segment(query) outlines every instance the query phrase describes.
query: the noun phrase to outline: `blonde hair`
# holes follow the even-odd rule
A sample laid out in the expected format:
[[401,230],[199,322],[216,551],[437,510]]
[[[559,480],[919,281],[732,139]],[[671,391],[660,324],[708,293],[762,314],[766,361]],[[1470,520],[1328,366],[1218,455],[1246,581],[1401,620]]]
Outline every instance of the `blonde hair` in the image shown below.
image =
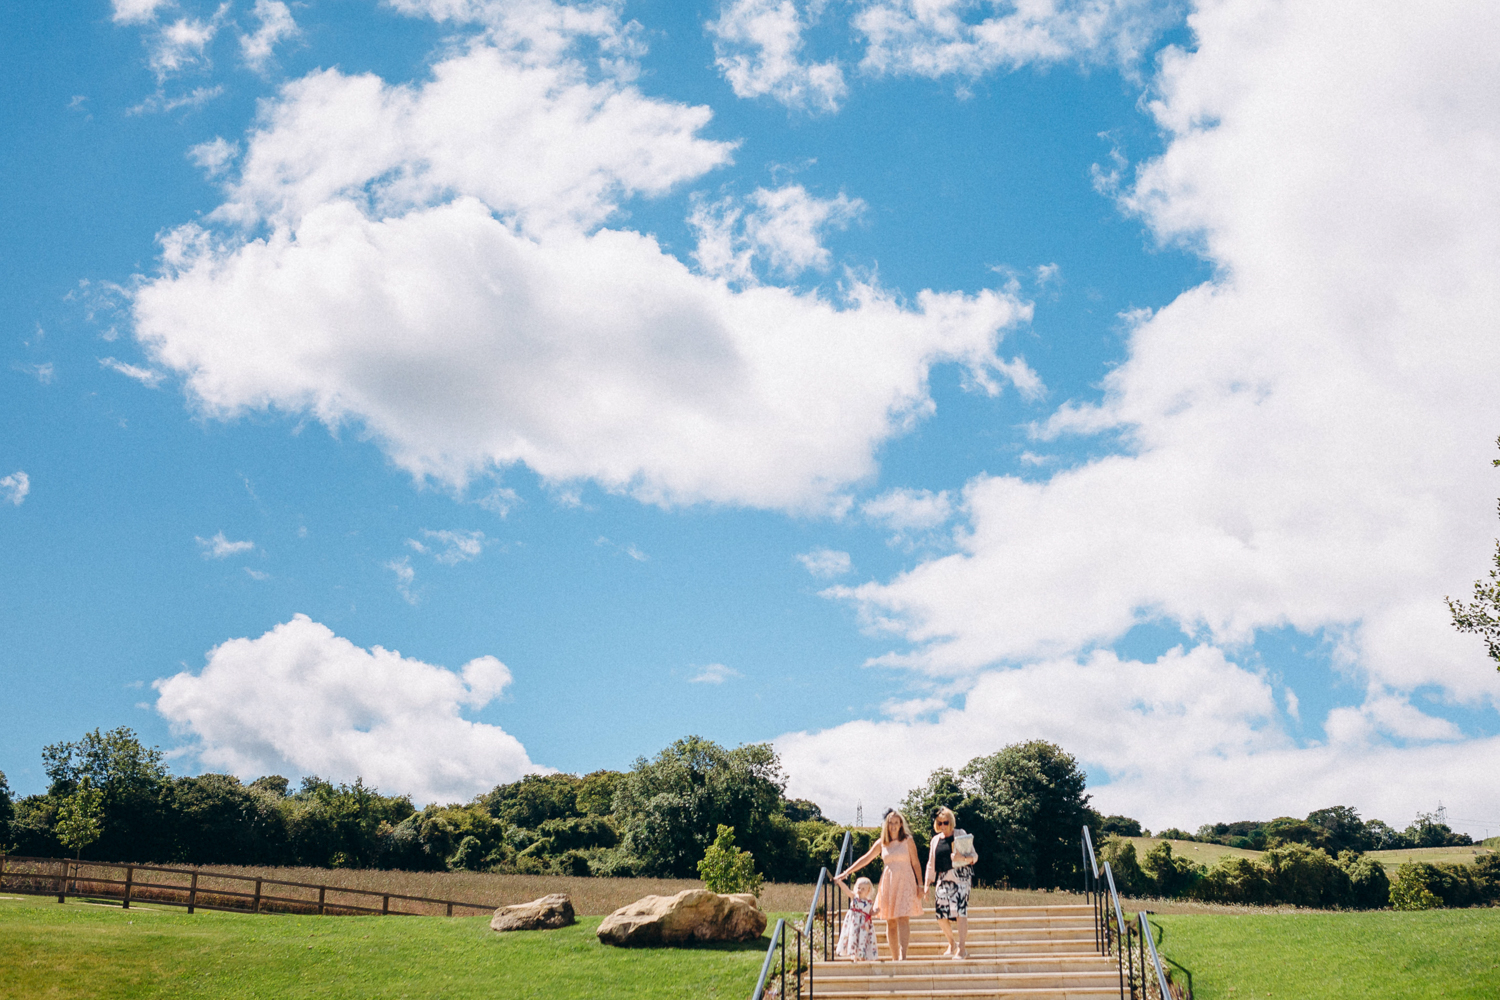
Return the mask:
[[952,809],[945,806],[939,808],[934,818],[934,822],[946,820],[952,823],[956,826],[956,816]]
[[904,815],[898,810],[892,810],[882,819],[880,841],[882,848],[891,842],[889,827],[889,820],[894,815],[899,821],[899,829],[897,835],[894,839],[899,840],[913,839],[910,827]]
[[861,877],[854,883],[854,893],[856,897],[863,899],[865,898],[862,892],[863,889],[867,887],[873,890],[873,882],[867,877]]

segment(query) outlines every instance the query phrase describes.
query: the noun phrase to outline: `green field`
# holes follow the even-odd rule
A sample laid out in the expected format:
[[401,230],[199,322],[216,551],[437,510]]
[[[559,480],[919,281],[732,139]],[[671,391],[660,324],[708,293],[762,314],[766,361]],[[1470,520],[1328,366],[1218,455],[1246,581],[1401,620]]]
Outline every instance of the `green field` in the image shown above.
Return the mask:
[[1491,1000],[1500,995],[1500,908],[1408,912],[1295,913],[1230,915],[1154,915],[1149,918],[1159,933],[1163,958],[1172,961],[1176,980],[1186,971],[1197,1000],[1284,998],[1300,1000],[1338,1000],[1379,997],[1391,1000]]
[[576,926],[555,931],[496,934],[488,929],[488,918],[255,916],[135,906],[127,912],[118,906],[0,897],[0,998],[230,998],[290,1000],[315,997],[572,1000],[576,998],[744,998],[752,991],[767,941],[686,949],[618,949],[601,945],[593,933],[601,918],[584,916]]
[[[1391,875],[1402,864],[1415,862],[1446,863],[1472,863],[1479,853],[1486,853],[1494,848],[1478,844],[1472,846],[1454,847],[1420,848],[1368,852],[1367,856],[1379,861]],[[1169,840],[1174,854],[1204,865],[1213,865],[1221,858],[1227,856],[1258,858],[1261,852],[1215,844]],[[1135,844],[1140,859],[1163,840],[1154,837],[1131,837],[1126,839]]]

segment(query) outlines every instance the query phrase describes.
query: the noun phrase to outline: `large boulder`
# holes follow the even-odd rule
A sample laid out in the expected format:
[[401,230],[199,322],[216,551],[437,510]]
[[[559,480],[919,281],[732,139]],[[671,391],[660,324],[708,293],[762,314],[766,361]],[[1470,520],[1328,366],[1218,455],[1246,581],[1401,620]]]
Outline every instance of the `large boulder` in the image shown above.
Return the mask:
[[491,922],[491,929],[498,932],[521,930],[555,929],[575,923],[575,913],[569,896],[565,894],[551,894],[529,902],[502,907],[496,910]]
[[647,896],[612,913],[598,926],[597,935],[606,944],[627,947],[691,944],[701,942],[727,941],[742,942],[759,938],[766,928],[767,918],[759,908],[755,896],[748,894],[721,895],[707,890],[684,890],[673,896]]

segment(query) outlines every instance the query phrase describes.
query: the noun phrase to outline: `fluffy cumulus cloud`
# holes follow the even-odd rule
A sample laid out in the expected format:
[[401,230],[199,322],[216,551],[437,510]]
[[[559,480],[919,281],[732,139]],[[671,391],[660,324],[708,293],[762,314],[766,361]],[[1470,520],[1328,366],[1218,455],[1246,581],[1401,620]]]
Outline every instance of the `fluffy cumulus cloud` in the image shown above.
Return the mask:
[[[1500,706],[1500,681],[1477,640],[1452,631],[1442,596],[1465,592],[1491,549],[1496,482],[1488,463],[1499,421],[1500,195],[1494,184],[1500,108],[1486,97],[1500,84],[1500,26],[1483,1],[1420,9],[1392,0],[1364,5],[1356,17],[1339,3],[1214,0],[1191,16],[1196,48],[1166,53],[1150,107],[1170,141],[1163,156],[1143,165],[1121,196],[1164,240],[1187,240],[1216,264],[1219,276],[1152,315],[1136,316],[1127,360],[1107,376],[1102,403],[1063,406],[1037,432],[1039,447],[1060,435],[1112,434],[1123,450],[1038,480],[981,475],[962,492],[968,524],[951,551],[894,578],[836,591],[908,648],[884,659],[963,699],[942,721],[953,762],[1012,738],[1056,736],[1114,779],[1105,801],[1149,814],[1172,788],[1196,806],[1171,822],[1300,809],[1346,800],[1396,819],[1443,800],[1470,815],[1500,815],[1500,798],[1473,780],[1495,764],[1498,743],[1445,720],[1442,703],[1484,711]],[[1365,694],[1325,716],[1318,742],[1291,743],[1265,683],[1214,657],[1243,650],[1263,630],[1288,627],[1334,640],[1333,666]],[[791,759],[811,761],[863,741],[891,740],[935,764],[928,730],[890,721],[786,738]],[[1174,624],[1206,646],[1126,669],[1087,652],[1148,620]],[[1132,723],[1161,745],[1137,744],[1123,728],[1104,743],[1080,729],[1130,717],[1167,675],[1182,690]],[[1197,741],[1166,752],[1184,732]]]
[[1179,4],[1146,0],[884,0],[868,0],[853,16],[853,26],[867,44],[860,68],[872,74],[976,77],[988,72],[1063,61],[1135,63],[1164,26],[1180,16]]
[[205,668],[155,681],[156,708],[190,744],[202,766],[244,775],[267,774],[318,775],[338,782],[361,778],[388,793],[409,793],[418,803],[462,801],[495,785],[541,769],[531,763],[522,744],[497,726],[465,720],[463,710],[478,710],[499,696],[512,679],[508,667],[490,655],[474,659],[455,672],[378,647],[363,649],[302,614],[256,638],[233,639],[211,650]]
[[[848,279],[833,293],[732,282],[668,255],[651,236],[608,226],[628,197],[663,195],[729,161],[733,144],[704,137],[710,111],[646,96],[629,83],[633,36],[610,7],[410,0],[399,8],[476,26],[472,37],[419,84],[392,86],[373,76],[321,71],[287,84],[264,109],[207,228],[188,223],[164,237],[163,272],[140,287],[132,302],[137,335],[155,363],[180,375],[201,412],[219,419],[266,407],[364,427],[407,471],[460,486],[476,474],[523,462],[556,486],[587,479],[658,504],[721,502],[773,508],[818,509],[837,505],[844,490],[873,473],[877,446],[932,408],[926,380],[934,363],[961,363],[979,386],[1026,379],[1030,369],[995,353],[1004,329],[1029,318],[1029,307],[1006,292],[919,293],[907,301],[871,282]],[[755,246],[781,271],[827,264],[814,233],[854,211],[853,199],[814,201],[783,192],[753,207]]]
[[1475,778],[1500,766],[1500,737],[1455,741],[1450,733],[1406,732],[1406,742],[1392,743],[1390,716],[1415,712],[1406,703],[1355,708],[1316,745],[1298,746],[1278,720],[1275,685],[1260,674],[1229,661],[1220,649],[1203,645],[1171,652],[1152,662],[1125,661],[1108,651],[981,674],[955,699],[950,693],[890,707],[886,719],[853,722],[822,732],[785,734],[775,743],[792,777],[789,794],[812,798],[832,814],[853,816],[855,805],[895,804],[937,766],[960,767],[975,756],[1021,740],[1047,739],[1073,752],[1088,771],[1096,808],[1133,815],[1156,830],[1172,824],[1192,828],[1207,821],[1306,813],[1338,802],[1356,805],[1366,815],[1402,824],[1441,801],[1477,817],[1500,815],[1500,792]]
[[717,66],[737,96],[744,98],[769,97],[789,107],[814,112],[836,111],[848,90],[841,67],[836,60],[815,63],[805,59],[803,35],[813,14],[823,6],[819,3],[798,5],[794,0],[728,0],[721,6],[718,18],[705,25],[713,40]]

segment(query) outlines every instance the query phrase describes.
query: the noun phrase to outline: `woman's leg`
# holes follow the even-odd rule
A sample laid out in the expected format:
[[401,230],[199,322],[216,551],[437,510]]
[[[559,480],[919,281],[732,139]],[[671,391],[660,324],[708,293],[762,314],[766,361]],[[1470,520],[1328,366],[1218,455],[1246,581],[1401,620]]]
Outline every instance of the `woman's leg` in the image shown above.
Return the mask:
[[957,955],[961,958],[968,958],[968,954],[966,945],[967,933],[967,918],[966,914],[961,914],[957,917],[958,931],[958,940]]
[[955,943],[951,920],[939,916],[938,923],[947,942],[947,948],[942,957],[947,957],[955,953]]
[[891,919],[884,921],[886,940],[890,956],[892,960],[899,960],[898,945],[897,935],[895,925],[895,920]]
[[906,961],[910,935],[909,917],[900,917],[895,920],[900,949],[899,956],[899,961]]

